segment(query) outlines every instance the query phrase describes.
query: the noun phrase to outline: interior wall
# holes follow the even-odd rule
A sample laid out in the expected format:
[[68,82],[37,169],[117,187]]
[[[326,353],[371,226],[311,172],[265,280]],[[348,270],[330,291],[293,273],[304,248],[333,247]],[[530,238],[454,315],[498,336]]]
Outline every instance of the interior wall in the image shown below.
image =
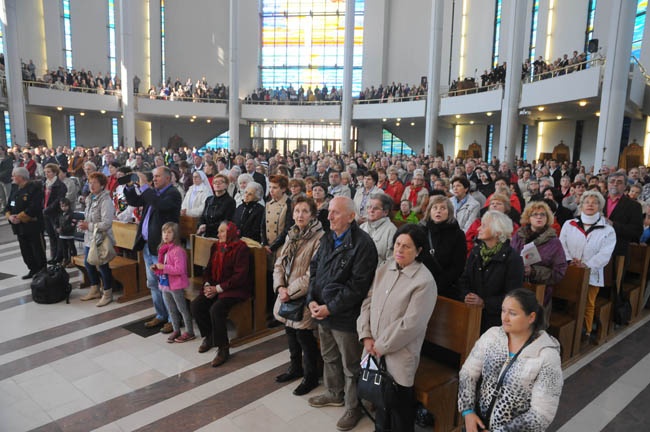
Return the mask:
[[26,113],[27,129],[37,135],[39,139],[45,140],[47,146],[51,148],[53,146],[52,135],[52,129],[51,116],[30,113]]
[[[465,77],[468,78],[474,77],[480,83],[480,76],[485,69],[490,70],[492,59],[492,52],[494,33],[494,18],[495,12],[494,1],[475,0],[467,2],[468,8],[466,20],[467,24],[465,47],[466,52],[465,59]],[[501,36],[505,29],[502,24],[501,29]],[[504,52],[500,52],[503,57]]]
[[553,60],[566,54],[571,58],[574,50],[581,52],[584,47],[585,30],[587,23],[587,18],[588,0],[556,1],[554,7],[555,9],[551,51]]
[[[44,40],[47,62],[47,68],[51,70],[55,69],[65,64],[63,49],[63,41],[62,12],[62,6],[60,1],[42,1],[43,13],[43,20],[45,40]],[[45,73],[44,69],[41,73]]]
[[144,148],[150,147],[152,144],[152,135],[151,131],[152,127],[150,121],[136,120],[135,123],[135,135],[137,141],[141,141]]
[[[17,18],[19,23],[17,23],[18,41],[18,51],[21,58],[22,62],[27,63],[31,59],[36,67],[36,73],[37,77],[42,76],[46,71],[48,66],[45,39],[45,32],[43,12],[43,6],[40,0],[22,0],[15,1]],[[30,25],[22,25],[21,23],[30,23]]]
[[76,141],[78,146],[82,146],[86,148],[93,147],[99,147],[112,146],[112,122],[109,116],[93,112],[86,112],[85,116],[75,116],[76,136]]
[[536,150],[536,159],[540,153],[551,153],[556,145],[560,144],[561,141],[568,146],[573,154],[573,150],[576,126],[575,121],[570,120],[555,121],[543,122],[543,134],[540,146]]
[[96,76],[99,71],[103,74],[110,72],[108,56],[108,6],[106,0],[70,0],[72,44],[72,59],[74,68],[89,70]]
[[364,26],[362,88],[368,88],[384,82],[384,76],[388,55],[388,41],[392,17],[390,13],[391,7],[391,2],[384,0],[373,0],[365,3]]
[[381,123],[377,122],[367,123],[356,125],[357,129],[357,139],[358,137],[357,151],[365,151],[371,153],[381,150],[383,134],[383,128]]
[[260,61],[260,56],[261,26],[258,7],[258,1],[254,0],[239,0],[239,25],[238,29],[239,45],[239,61],[240,65],[239,72],[239,97],[244,98],[259,86],[258,70],[258,65]]
[[151,126],[152,145],[158,149],[167,145],[170,138],[177,135],[185,141],[189,147],[195,147],[200,148],[213,138],[228,130],[228,120],[213,121],[209,124],[203,121],[198,121],[191,123],[186,119],[152,119]]

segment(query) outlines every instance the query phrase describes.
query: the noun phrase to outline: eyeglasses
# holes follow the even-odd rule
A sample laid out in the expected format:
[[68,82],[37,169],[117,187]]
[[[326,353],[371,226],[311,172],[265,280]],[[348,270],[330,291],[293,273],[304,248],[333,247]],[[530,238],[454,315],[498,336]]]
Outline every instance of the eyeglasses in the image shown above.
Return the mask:
[[546,218],[547,216],[547,214],[543,212],[539,212],[541,213],[533,213],[532,212],[531,217],[538,218]]
[[381,207],[374,206],[371,206],[367,207],[367,210],[370,211],[381,211],[384,209]]
[[608,182],[609,184],[622,185],[624,184],[624,181],[622,180],[610,179]]

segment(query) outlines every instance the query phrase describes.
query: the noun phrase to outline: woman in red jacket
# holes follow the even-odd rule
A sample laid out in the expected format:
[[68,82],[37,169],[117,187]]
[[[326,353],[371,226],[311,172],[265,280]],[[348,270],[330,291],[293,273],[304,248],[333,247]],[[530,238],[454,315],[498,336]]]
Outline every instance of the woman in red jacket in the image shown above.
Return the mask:
[[204,273],[204,284],[203,291],[191,303],[191,311],[194,318],[204,339],[199,348],[200,353],[206,352],[213,347],[218,347],[217,355],[211,363],[213,367],[219,366],[229,359],[229,343],[227,331],[227,317],[230,310],[234,305],[251,297],[253,280],[250,270],[251,264],[251,255],[247,245],[240,239],[238,230],[234,223],[223,221],[218,228],[218,241],[212,246],[210,259]]

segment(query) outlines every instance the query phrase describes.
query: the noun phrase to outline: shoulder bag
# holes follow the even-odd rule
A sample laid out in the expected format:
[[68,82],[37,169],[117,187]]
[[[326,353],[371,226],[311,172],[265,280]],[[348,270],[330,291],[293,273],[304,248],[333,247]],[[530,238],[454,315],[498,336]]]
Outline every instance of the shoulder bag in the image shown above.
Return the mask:
[[112,260],[116,255],[112,239],[104,232],[98,231],[95,226],[87,258],[88,263],[95,266],[98,266],[106,264]]
[[[357,380],[357,395],[360,400],[364,400],[372,403],[376,410],[389,410],[394,401],[397,390],[397,385],[393,378],[387,370],[384,356],[381,357],[379,361],[373,356],[368,353],[367,360],[364,366],[361,370]],[[376,421],[366,409],[363,403],[358,404],[373,422]]]

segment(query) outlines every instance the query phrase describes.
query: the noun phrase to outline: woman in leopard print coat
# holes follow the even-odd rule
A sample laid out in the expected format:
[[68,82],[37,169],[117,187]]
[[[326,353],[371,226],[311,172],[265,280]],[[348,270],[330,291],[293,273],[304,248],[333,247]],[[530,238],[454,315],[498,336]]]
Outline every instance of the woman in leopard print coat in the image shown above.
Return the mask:
[[[490,328],[476,343],[460,372],[458,407],[464,418],[467,432],[473,432],[482,428],[494,432],[511,431],[542,432],[549,426],[556,413],[563,384],[560,355],[560,347],[558,341],[544,331],[544,311],[538,304],[532,291],[523,288],[511,291],[505,297],[502,308],[502,326]],[[496,393],[497,384],[501,375],[510,361],[512,366],[506,371],[501,389]],[[496,400],[490,418],[485,421],[494,396]],[[482,376],[482,380],[477,395],[477,384]]]

